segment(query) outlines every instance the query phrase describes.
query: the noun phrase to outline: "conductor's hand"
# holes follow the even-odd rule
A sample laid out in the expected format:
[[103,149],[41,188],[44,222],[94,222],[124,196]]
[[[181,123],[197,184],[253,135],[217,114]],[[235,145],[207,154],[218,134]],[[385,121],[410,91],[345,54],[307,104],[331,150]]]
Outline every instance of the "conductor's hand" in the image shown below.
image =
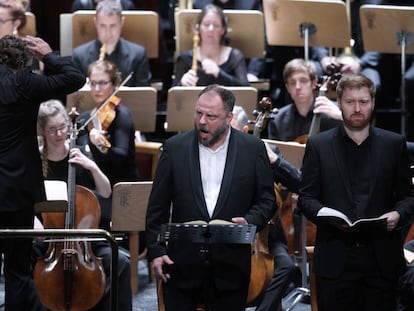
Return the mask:
[[392,211],[384,214],[383,216],[387,218],[387,230],[390,231],[394,230],[396,227],[400,219],[400,214],[396,211]]
[[168,270],[168,268],[164,270],[163,269],[164,266],[168,266],[174,264],[174,262],[167,256],[169,255],[162,255],[164,256],[157,257],[153,259],[151,263],[152,269],[153,272],[156,277],[160,279],[165,283],[171,278],[170,274],[164,272]]
[[27,35],[24,39],[28,44],[26,48],[33,55],[34,55],[37,59],[42,60],[45,55],[49,54],[52,50],[49,45],[48,43],[47,43],[42,39],[38,37],[28,36]]
[[182,77],[180,82],[182,86],[196,86],[197,82],[198,82],[198,78],[197,73],[193,70],[191,69],[185,73]]
[[325,96],[317,96],[315,100],[315,107],[313,112],[315,113],[324,114],[335,120],[342,120],[342,114],[340,110],[337,105]]

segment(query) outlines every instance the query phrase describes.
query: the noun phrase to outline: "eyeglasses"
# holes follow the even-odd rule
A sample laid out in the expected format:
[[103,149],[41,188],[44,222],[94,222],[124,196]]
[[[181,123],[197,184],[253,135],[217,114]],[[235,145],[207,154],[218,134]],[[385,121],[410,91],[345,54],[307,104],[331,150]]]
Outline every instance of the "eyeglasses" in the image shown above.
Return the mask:
[[6,19],[0,18],[0,24],[4,24],[8,22],[16,20],[14,18],[10,18]]
[[72,127],[69,125],[62,125],[62,126],[58,128],[52,127],[46,130],[47,133],[52,136],[56,136],[58,133],[59,130],[62,134],[66,134],[69,130]]
[[95,88],[97,86],[101,87],[99,88],[103,88],[105,87],[110,83],[112,82],[110,81],[105,81],[103,80],[99,81],[95,81],[91,80],[93,81],[89,81],[89,85],[93,88]]

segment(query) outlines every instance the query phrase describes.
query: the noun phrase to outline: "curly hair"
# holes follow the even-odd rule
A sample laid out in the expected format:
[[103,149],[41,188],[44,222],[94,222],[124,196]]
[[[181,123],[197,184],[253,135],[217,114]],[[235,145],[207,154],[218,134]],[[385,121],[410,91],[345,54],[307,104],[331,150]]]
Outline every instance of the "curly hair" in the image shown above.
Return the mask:
[[18,70],[24,67],[28,61],[29,57],[26,47],[27,43],[23,40],[14,36],[10,35],[6,35],[0,39],[0,64],[5,65],[14,70]]

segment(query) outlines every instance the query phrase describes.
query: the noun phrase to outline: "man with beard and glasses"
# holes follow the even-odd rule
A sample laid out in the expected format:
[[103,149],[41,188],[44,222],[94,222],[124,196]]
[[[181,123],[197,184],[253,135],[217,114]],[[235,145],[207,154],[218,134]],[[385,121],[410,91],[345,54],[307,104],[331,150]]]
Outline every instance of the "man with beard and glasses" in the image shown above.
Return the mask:
[[[298,207],[317,227],[313,269],[318,281],[319,306],[325,310],[373,310],[396,310],[397,286],[398,277],[404,265],[400,228],[404,226],[413,210],[413,200],[409,172],[409,163],[405,138],[401,135],[370,126],[370,122],[374,108],[375,86],[371,80],[361,74],[350,74],[343,77],[339,82],[337,89],[338,104],[343,116],[343,124],[308,139],[302,169],[302,177],[299,194]],[[361,227],[350,230],[332,221],[324,220],[317,215],[322,207],[328,207],[343,213],[353,221],[363,218],[385,217],[386,221],[383,227]]]
[[259,230],[265,226],[275,212],[275,199],[272,172],[263,142],[257,138],[232,128],[231,123],[235,98],[232,92],[217,85],[210,85],[201,92],[197,100],[194,117],[195,129],[175,136],[165,141],[154,179],[146,217],[146,227],[148,256],[155,274],[162,282],[166,310],[196,310],[198,302],[203,301],[212,311],[223,310],[245,311],[251,266],[251,244],[211,244],[208,248],[202,245],[180,240],[169,241],[167,245],[157,240],[162,224],[170,222],[179,223],[200,220],[208,222],[218,219],[238,224],[254,224]]

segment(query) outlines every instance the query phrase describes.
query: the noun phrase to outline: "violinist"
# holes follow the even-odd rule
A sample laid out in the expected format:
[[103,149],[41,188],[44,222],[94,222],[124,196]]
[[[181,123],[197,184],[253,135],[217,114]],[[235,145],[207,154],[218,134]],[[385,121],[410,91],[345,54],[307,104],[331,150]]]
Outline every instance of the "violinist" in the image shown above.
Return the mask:
[[[48,44],[40,38],[28,37],[23,39],[7,35],[0,39],[0,103],[0,184],[0,228],[4,229],[33,228],[34,210],[34,204],[45,200],[45,194],[41,166],[41,161],[37,145],[36,128],[36,120],[38,108],[41,102],[60,95],[72,93],[81,87],[85,82],[85,76],[68,61],[54,54]],[[4,255],[5,295],[5,311],[20,310],[25,311],[32,310],[29,302],[29,298],[32,287],[30,264],[30,255],[32,247],[32,238],[9,238],[0,240],[0,247]],[[31,69],[26,66],[32,56],[42,61],[48,70],[46,74],[34,74]]]
[[[39,109],[38,120],[38,131],[42,140],[41,150],[43,174],[46,180],[59,180],[68,181],[68,171],[69,163],[77,164],[76,171],[76,184],[84,186],[94,191],[97,196],[101,196],[107,199],[111,194],[111,186],[109,180],[103,173],[94,161],[90,159],[77,148],[69,150],[68,133],[72,126],[64,106],[58,100],[52,100],[42,103]],[[119,284],[118,301],[118,310],[132,310],[132,294],[130,284],[130,264],[127,252],[121,250],[118,254],[118,280]],[[91,243],[94,255],[101,258],[106,277],[106,283],[104,295],[100,302],[92,309],[98,311],[109,310],[110,304],[110,275],[111,249],[107,241],[97,241]],[[34,250],[38,257],[44,255],[47,248],[46,243],[35,243]]]
[[309,133],[314,114],[321,114],[321,120],[320,131],[331,128],[341,123],[342,117],[341,113],[337,105],[325,96],[315,96],[314,92],[318,82],[315,67],[312,62],[306,61],[303,59],[293,59],[285,65],[283,73],[283,78],[285,82],[285,86],[292,100],[291,103],[281,108],[271,121],[268,124],[268,138],[283,141],[293,141],[298,138]]
[[[293,261],[288,252],[287,240],[284,231],[280,217],[274,217],[269,225],[268,244],[269,253],[274,256],[274,271],[268,287],[265,291],[262,299],[255,311],[270,311],[277,310],[292,281],[294,280],[295,273],[297,269]],[[273,173],[274,183],[281,183],[290,191],[297,193],[299,189],[301,174],[300,170],[296,168],[285,159],[278,148],[274,150],[265,142],[267,152]],[[245,110],[240,106],[233,107],[233,118],[231,123],[232,127],[241,131],[247,133],[249,129],[248,124],[248,116]]]
[[[100,168],[109,179],[112,187],[115,183],[122,181],[139,181],[139,175],[135,163],[135,127],[132,114],[128,108],[122,104],[122,100],[115,96],[115,99],[108,98],[116,89],[121,83],[121,75],[114,63],[105,60],[103,61],[98,60],[94,62],[89,66],[88,73],[88,83],[93,101],[96,103],[96,108],[101,107],[102,104],[106,105],[101,113],[96,113],[96,123],[93,119],[79,134],[77,142],[79,146],[86,149],[86,152],[90,152],[93,158]],[[83,112],[78,118],[80,127],[82,127],[95,111],[95,110]]]

